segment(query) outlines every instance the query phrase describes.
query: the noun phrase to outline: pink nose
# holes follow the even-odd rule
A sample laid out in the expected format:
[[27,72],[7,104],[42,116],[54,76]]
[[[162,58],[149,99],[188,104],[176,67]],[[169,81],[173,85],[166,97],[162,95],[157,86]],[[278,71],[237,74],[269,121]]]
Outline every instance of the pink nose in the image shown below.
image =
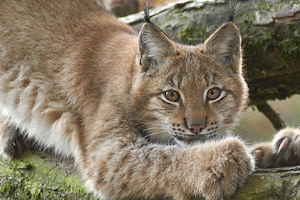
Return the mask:
[[201,133],[204,128],[204,125],[200,124],[191,124],[193,125],[189,126],[189,130],[193,133],[196,134]]

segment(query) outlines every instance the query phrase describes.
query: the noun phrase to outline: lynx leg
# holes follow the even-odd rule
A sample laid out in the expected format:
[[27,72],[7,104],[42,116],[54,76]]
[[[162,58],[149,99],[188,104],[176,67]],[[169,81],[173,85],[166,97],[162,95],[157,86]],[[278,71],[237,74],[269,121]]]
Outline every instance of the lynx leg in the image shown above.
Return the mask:
[[1,120],[0,123],[0,154],[2,154],[4,158],[11,159],[15,157],[21,156],[22,153],[25,148],[24,140],[23,139],[19,133],[19,130],[11,124],[9,120]]

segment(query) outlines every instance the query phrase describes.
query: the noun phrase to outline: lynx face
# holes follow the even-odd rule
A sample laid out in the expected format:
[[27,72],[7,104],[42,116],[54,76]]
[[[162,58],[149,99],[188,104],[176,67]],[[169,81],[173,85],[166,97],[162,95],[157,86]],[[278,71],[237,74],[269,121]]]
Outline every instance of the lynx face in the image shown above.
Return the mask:
[[[232,126],[236,120],[238,115],[245,105],[247,97],[247,86],[242,76],[240,58],[241,54],[240,45],[240,39],[237,29],[233,23],[228,23],[219,28],[205,43],[194,47],[180,45],[172,42],[158,29],[153,24],[149,23],[144,26],[140,35],[140,48],[141,54],[139,58],[140,64],[144,67],[134,86],[133,105],[136,109],[135,113],[139,113],[138,118],[143,121],[144,129],[145,134],[153,140],[172,143],[174,139],[178,142],[188,143],[213,137],[219,133],[225,134]],[[220,40],[220,36],[226,39]]]

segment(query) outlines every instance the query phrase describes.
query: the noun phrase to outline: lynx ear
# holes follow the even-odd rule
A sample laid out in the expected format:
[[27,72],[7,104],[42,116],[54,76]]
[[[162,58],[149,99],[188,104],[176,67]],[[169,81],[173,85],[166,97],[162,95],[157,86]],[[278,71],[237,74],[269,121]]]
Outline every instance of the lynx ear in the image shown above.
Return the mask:
[[236,26],[233,22],[230,21],[218,28],[204,43],[203,48],[203,52],[205,53],[212,54],[214,57],[216,62],[220,64],[222,66],[230,68],[236,73],[241,73],[241,62],[242,56],[241,43],[241,39],[238,28]]
[[140,61],[140,65],[142,66],[142,70],[145,71],[149,69],[154,68],[158,66],[162,63],[165,62],[167,57],[176,53],[176,51],[175,47],[173,43],[160,29],[150,22],[145,22],[141,29],[140,34],[139,32],[138,42]]

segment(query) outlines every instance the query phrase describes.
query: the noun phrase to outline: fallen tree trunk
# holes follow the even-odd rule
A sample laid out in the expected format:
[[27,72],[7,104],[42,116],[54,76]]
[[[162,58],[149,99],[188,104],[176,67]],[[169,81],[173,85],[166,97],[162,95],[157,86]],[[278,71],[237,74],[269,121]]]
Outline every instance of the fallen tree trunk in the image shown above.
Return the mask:
[[[243,46],[244,50],[247,82],[249,82],[251,103],[255,105],[270,99],[283,99],[292,95],[300,93],[300,86],[299,82],[300,68],[299,60],[300,56],[300,2],[255,0],[241,1],[235,19],[237,25],[240,29],[243,37]],[[71,161],[62,161],[37,153],[28,152],[19,160],[8,161],[0,159],[0,196],[5,199],[96,199],[86,191]],[[214,30],[226,20],[229,7],[228,3],[223,2],[205,3],[201,1],[182,1],[158,8],[150,12],[153,21],[173,39],[182,43],[195,44],[204,40]],[[242,189],[238,191],[232,199],[236,200],[251,199],[270,199],[275,200],[287,199],[291,200],[300,198],[300,192],[299,179],[300,167],[263,170],[257,170],[248,180]],[[137,29],[142,25],[142,14],[137,14],[122,19]]]

